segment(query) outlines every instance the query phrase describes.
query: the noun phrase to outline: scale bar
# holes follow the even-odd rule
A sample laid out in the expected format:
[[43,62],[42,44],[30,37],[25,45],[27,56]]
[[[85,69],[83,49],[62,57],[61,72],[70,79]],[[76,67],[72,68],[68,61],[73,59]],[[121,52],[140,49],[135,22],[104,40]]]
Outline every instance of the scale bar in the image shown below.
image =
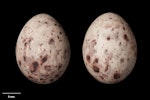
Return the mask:
[[21,94],[21,92],[2,92],[2,94]]

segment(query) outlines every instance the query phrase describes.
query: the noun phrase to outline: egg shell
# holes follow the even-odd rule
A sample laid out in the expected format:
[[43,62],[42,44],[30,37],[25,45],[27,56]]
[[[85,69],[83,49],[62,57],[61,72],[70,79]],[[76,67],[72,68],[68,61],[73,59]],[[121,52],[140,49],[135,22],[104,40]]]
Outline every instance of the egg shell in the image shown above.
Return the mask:
[[26,77],[31,81],[38,84],[48,84],[54,82],[60,78],[62,76],[66,69],[69,63],[70,57],[70,44],[65,32],[60,24],[51,16],[45,13],[41,13],[34,16],[25,24],[21,31],[17,40],[16,47],[16,58],[19,68],[24,75]]
[[103,14],[96,18],[89,27],[86,33],[83,44],[82,50],[84,63],[89,73],[97,80],[102,83],[108,84],[112,84],[117,83],[123,80],[130,74],[133,69],[136,62],[137,56],[137,46],[135,38],[133,33],[131,29],[127,23],[122,17],[117,14],[110,12]]

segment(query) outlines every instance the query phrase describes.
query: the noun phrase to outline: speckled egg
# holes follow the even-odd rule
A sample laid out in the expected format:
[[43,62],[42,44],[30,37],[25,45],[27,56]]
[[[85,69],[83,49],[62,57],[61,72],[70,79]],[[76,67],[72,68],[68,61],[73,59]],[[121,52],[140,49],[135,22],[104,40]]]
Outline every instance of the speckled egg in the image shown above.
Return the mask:
[[88,71],[94,78],[100,82],[107,84],[112,84],[117,83],[123,80],[130,74],[133,69],[136,62],[137,54],[137,46],[135,38],[133,33],[131,29],[127,23],[122,17],[117,14],[109,12],[104,14],[103,14],[96,18],[92,23],[88,29],[85,36],[82,49],[84,63]]
[[43,13],[42,13],[34,16],[25,24],[20,33],[16,44],[16,58],[19,68],[24,75],[26,77],[33,82],[39,84],[48,84],[53,82],[57,80],[62,76],[66,69],[69,63],[70,57],[70,46],[69,41],[61,25],[51,16],[47,14]]

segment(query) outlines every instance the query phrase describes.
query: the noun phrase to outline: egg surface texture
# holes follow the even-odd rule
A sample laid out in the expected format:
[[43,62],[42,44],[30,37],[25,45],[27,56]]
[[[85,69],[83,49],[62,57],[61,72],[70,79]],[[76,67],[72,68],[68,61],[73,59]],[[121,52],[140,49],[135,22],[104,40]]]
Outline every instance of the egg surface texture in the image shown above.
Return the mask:
[[53,82],[57,80],[62,76],[66,69],[69,63],[70,57],[70,46],[69,41],[61,25],[51,16],[47,14],[43,13],[33,16],[26,24],[25,24],[20,33],[16,44],[16,58],[19,68],[24,75],[26,77],[33,82],[39,84],[48,84]]
[[117,83],[123,80],[130,74],[133,69],[136,62],[137,54],[137,46],[135,38],[133,33],[126,21],[120,16],[117,14],[110,12],[103,14],[96,18],[92,23],[88,29],[85,36],[82,49],[84,63],[89,73],[97,80],[102,83],[108,84],[112,84]]

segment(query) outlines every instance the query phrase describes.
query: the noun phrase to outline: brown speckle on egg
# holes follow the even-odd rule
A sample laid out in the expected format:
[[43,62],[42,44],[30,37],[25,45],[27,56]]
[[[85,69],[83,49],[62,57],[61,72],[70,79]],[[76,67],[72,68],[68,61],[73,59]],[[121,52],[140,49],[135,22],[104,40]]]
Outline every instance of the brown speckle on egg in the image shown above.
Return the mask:
[[21,66],[21,61],[19,59],[18,63],[19,61],[19,66]]
[[43,44],[44,43],[40,43],[40,48]]
[[33,77],[29,75],[28,78],[31,79],[35,79]]
[[109,28],[113,26],[109,24],[107,24],[103,27],[107,29]]
[[120,73],[116,72],[114,75],[114,79],[119,79],[121,77]]
[[59,38],[59,36],[57,35],[58,40]]
[[119,46],[121,46],[121,42],[119,42]]
[[56,78],[59,77],[59,74],[56,74],[55,76]]
[[39,65],[37,61],[34,61],[30,67],[30,69],[31,73],[35,72],[38,66]]
[[131,48],[131,50],[135,51],[136,47],[136,45],[132,45]]
[[57,55],[59,55],[62,50],[60,49],[61,50],[57,50]]
[[61,35],[62,33],[60,30],[59,34]]
[[50,79],[50,82],[53,82],[54,80],[55,79]]
[[27,44],[25,41],[24,46],[26,49]]
[[49,74],[45,73],[47,74],[41,74],[41,75],[44,79],[45,81],[49,76]]
[[44,78],[40,78],[40,80],[46,80]]
[[110,40],[110,37],[108,35],[107,40]]
[[24,54],[23,59],[26,63],[26,56]]
[[93,71],[97,73],[99,72],[99,68],[98,67],[94,65],[93,67]]
[[24,38],[22,42],[25,43],[26,41],[26,37],[25,40]]
[[33,39],[31,36],[28,40],[28,44],[30,44]]
[[109,64],[107,64],[105,68],[105,72],[108,71]]
[[91,63],[90,62],[90,56],[88,54],[86,57],[87,62]]
[[93,63],[93,64],[97,64],[98,62],[98,58],[95,58],[94,62]]
[[117,29],[121,28],[120,27],[120,25],[118,24],[114,27]]
[[128,36],[125,34],[124,35],[125,42],[126,40],[128,43],[129,39]]
[[128,63],[130,59],[128,57],[127,59]]
[[124,63],[124,58],[121,58],[120,61],[122,63]]
[[47,61],[48,57],[48,55],[45,55],[41,60],[41,65],[45,62]]
[[119,34],[118,31],[115,35],[115,40],[118,40],[119,36],[117,35]]
[[64,59],[66,59],[68,51],[67,50],[66,48],[64,51]]
[[54,39],[51,38],[49,41],[49,43],[50,45],[54,43]]
[[44,67],[46,71],[50,71],[51,70],[51,66],[49,65],[45,65]]
[[103,80],[104,80],[104,77],[102,76],[98,76]]
[[97,43],[96,40],[92,40],[91,43],[93,48]]
[[56,22],[54,25],[57,26]]
[[58,70],[62,68],[62,64],[59,64],[58,69]]
[[104,52],[107,53],[108,51],[106,48]]
[[122,28],[125,32],[125,27],[123,27]]
[[114,31],[114,28],[112,28],[111,31]]
[[53,28],[52,30],[51,30],[53,34],[55,31]]
[[48,24],[47,20],[46,22],[45,20],[45,24]]

